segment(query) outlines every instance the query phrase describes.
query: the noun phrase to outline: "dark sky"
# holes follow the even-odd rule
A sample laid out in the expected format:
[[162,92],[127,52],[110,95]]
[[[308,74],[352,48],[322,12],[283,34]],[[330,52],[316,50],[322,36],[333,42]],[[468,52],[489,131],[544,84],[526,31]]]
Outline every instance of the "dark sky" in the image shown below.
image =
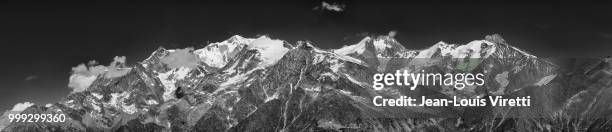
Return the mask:
[[290,3],[263,1],[241,3],[237,2],[223,3],[218,2],[202,3],[0,3],[0,43],[3,49],[0,53],[4,61],[0,67],[0,109],[9,109],[14,103],[29,101],[40,105],[58,101],[72,90],[67,87],[69,74],[72,67],[90,60],[96,60],[106,65],[116,56],[126,56],[130,65],[147,57],[153,51],[160,46],[168,48],[203,47],[208,42],[215,42],[224,40],[235,34],[251,37],[264,34],[291,42],[299,40],[309,40],[323,48],[337,48],[354,42],[362,38],[364,34],[385,34],[392,30],[399,31],[397,38],[407,48],[418,49],[430,46],[439,41],[455,43],[464,43],[477,39],[481,39],[487,34],[499,33],[509,42],[538,56],[549,57],[597,57],[610,55],[612,51],[612,3],[492,3],[488,2],[476,3],[411,3],[371,1],[336,1],[347,6],[344,12],[313,10],[316,6],[321,5],[320,1],[310,1]]

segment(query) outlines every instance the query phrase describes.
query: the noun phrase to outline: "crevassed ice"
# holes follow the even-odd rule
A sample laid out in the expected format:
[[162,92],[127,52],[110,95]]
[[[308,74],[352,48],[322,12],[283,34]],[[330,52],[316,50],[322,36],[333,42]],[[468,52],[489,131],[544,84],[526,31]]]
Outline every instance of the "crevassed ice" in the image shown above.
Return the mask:
[[227,53],[227,46],[223,45],[220,46],[216,45],[214,45],[219,47],[208,46],[204,48],[194,51],[194,52],[200,59],[202,61],[208,65],[212,67],[214,67],[218,68],[222,67],[227,63],[227,59],[225,55],[223,54]]
[[164,101],[175,98],[174,97],[174,95],[172,94],[176,89],[176,85],[174,84],[178,81],[176,80],[181,80],[185,78],[187,75],[192,69],[187,67],[181,67],[179,68],[170,70],[170,71],[164,73],[160,73],[159,72],[158,77],[164,87],[164,92],[162,98],[163,96]]
[[130,105],[126,105],[124,102],[124,99],[129,98],[130,94],[129,92],[124,92],[120,93],[111,93],[111,98],[107,104],[126,113],[131,114],[133,114],[137,112],[137,107],[136,109],[135,104]]

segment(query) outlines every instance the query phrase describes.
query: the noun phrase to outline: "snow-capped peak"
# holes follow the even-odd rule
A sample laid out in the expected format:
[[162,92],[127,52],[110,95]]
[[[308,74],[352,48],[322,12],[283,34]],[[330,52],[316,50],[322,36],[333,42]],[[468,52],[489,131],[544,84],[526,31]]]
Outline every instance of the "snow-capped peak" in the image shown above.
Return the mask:
[[231,39],[226,40],[227,42],[232,43],[249,43],[254,39],[249,38],[245,38],[239,35],[235,35],[231,37],[229,38]]
[[289,49],[283,46],[284,42],[285,41],[272,39],[266,36],[262,36],[258,38],[245,38],[239,35],[235,35],[230,38],[222,42],[213,43],[201,49],[197,50],[193,52],[200,58],[200,60],[209,66],[217,68],[220,68],[226,65],[233,58],[245,47],[250,50],[258,50],[261,56],[262,61],[262,66],[268,66],[273,64],[281,58]]
[[347,46],[343,46],[343,47],[339,49],[333,50],[333,52],[342,55],[346,55],[354,53],[361,54],[366,50],[366,42],[370,41],[371,39],[370,37],[366,37],[359,42],[359,43],[352,45]]
[[218,68],[225,66],[236,53],[240,51],[239,47],[243,47],[243,46],[248,44],[255,40],[255,39],[241,37],[241,36],[236,35],[222,42],[213,43],[201,49],[195,50],[194,53],[198,56],[200,60],[209,66],[213,67]]
[[283,57],[285,53],[286,53],[290,50],[282,45],[285,43],[281,40],[270,39],[270,38],[266,36],[262,36],[254,40],[249,44],[247,48],[251,50],[255,49],[259,51],[260,55],[260,59],[262,60],[261,65],[261,66],[266,67],[274,64]]

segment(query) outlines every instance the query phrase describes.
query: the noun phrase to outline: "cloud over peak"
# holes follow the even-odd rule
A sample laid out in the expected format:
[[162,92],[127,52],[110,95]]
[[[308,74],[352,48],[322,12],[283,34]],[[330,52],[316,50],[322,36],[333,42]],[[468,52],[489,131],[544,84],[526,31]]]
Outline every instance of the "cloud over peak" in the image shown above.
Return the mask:
[[169,54],[166,56],[160,59],[162,63],[167,65],[168,67],[173,69],[182,67],[195,68],[198,64],[199,60],[197,56],[193,54],[194,48],[186,48],[184,49],[179,49],[171,50]]
[[68,87],[72,88],[74,90],[71,92],[80,92],[88,88],[99,75],[104,75],[105,78],[111,78],[120,77],[128,73],[131,69],[126,67],[125,63],[126,63],[126,56],[116,56],[112,62],[107,66],[101,65],[97,65],[97,61],[91,61],[87,64],[80,64],[72,68],[72,74],[69,79]]

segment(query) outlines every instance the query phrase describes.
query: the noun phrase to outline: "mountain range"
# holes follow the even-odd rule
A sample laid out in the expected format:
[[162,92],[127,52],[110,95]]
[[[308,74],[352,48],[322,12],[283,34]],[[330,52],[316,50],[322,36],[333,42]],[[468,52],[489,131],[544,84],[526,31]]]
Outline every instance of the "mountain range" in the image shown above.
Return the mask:
[[[7,110],[0,119],[0,131],[8,131],[321,131],[547,131],[612,131],[610,120],[612,116],[612,69],[609,58],[541,58],[510,44],[499,35],[495,34],[464,44],[454,44],[439,42],[426,49],[409,49],[390,36],[368,36],[355,44],[336,49],[320,49],[307,40],[291,43],[265,36],[246,38],[236,35],[224,41],[209,44],[202,48],[169,49],[159,48],[146,59],[128,67],[121,57],[108,66],[97,66],[93,63],[74,68],[70,79],[71,87],[79,87],[59,102],[42,106],[30,104],[23,108]],[[390,86],[380,90],[374,90],[372,74],[397,71],[395,70],[424,71],[435,73],[484,73],[484,86],[470,86],[460,90],[450,86],[420,86],[413,90],[405,86]],[[394,97],[407,96],[425,96],[435,98],[483,98],[489,96],[517,97],[531,96],[532,107],[427,107],[423,106],[407,107],[377,107],[371,102],[374,96]],[[30,114],[57,113],[65,114],[67,118],[64,123],[38,123],[8,122],[6,116],[15,113]]]

